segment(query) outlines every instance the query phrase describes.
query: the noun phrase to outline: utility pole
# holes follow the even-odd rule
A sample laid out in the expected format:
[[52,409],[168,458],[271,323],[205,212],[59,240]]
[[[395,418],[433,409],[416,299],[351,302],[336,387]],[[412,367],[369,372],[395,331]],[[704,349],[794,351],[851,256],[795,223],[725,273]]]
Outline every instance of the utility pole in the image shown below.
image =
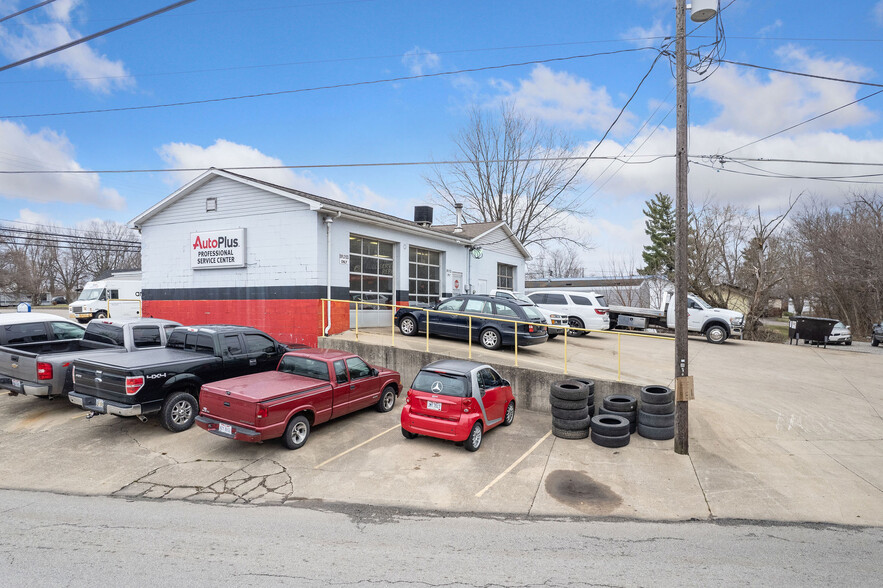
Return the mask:
[[687,149],[688,138],[686,60],[686,0],[677,0],[676,17],[676,81],[677,103],[676,136],[676,233],[675,256],[675,376],[676,391],[674,451],[678,454],[689,454],[688,400],[684,396],[682,388],[689,378],[688,361],[687,303],[688,271],[687,238],[688,234]]
[[[689,454],[688,402],[693,396],[693,379],[689,374],[688,357],[687,303],[688,283],[688,192],[687,187],[688,165],[688,128],[686,42],[686,0],[677,0],[676,11],[676,80],[677,102],[676,145],[676,229],[675,262],[675,424],[674,451],[679,454]],[[692,7],[692,21],[704,22],[718,14],[718,0],[694,0]]]

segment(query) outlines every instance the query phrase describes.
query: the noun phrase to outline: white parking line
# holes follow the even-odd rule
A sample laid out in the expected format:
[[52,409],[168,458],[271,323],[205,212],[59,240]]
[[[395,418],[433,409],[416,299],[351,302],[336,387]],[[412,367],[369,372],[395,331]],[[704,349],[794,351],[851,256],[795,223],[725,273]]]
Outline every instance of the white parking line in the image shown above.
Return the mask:
[[539,440],[526,452],[521,456],[512,464],[479,492],[474,495],[479,498],[494,485],[516,467],[535,450],[541,444],[552,435],[552,431],[549,431],[546,435]]
[[400,425],[396,425],[353,447],[315,466],[314,465],[314,469],[318,469],[327,464],[347,454],[388,433],[392,431],[400,428]]

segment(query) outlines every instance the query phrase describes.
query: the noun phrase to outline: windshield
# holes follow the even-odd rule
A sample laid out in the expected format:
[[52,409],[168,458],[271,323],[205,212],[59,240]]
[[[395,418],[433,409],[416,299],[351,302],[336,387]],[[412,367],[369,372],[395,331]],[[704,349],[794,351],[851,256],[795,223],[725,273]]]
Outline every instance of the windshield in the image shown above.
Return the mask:
[[705,301],[700,297],[695,295],[690,296],[701,306],[705,309],[708,310],[713,308],[712,306]]
[[103,294],[105,289],[101,288],[90,288],[82,291],[77,300],[84,301],[90,301],[99,299]]
[[545,318],[541,312],[534,306],[523,306],[522,308],[528,318],[531,322],[542,323],[546,322]]
[[467,379],[463,376],[457,376],[425,371],[420,371],[411,387],[411,388],[418,391],[447,396],[459,397],[463,398],[471,395]]

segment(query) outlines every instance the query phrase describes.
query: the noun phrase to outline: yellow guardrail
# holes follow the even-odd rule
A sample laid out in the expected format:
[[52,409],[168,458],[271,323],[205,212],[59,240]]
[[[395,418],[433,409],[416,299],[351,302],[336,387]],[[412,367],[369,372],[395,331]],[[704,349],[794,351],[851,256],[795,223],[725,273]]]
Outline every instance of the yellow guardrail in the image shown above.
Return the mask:
[[[430,348],[429,337],[430,333],[429,314],[433,313],[464,317],[468,318],[468,358],[472,360],[472,321],[473,315],[459,312],[444,311],[421,307],[411,307],[406,304],[390,304],[368,301],[341,300],[321,298],[322,331],[323,335],[331,328],[331,303],[345,304],[356,307],[354,330],[357,342],[359,338],[359,314],[363,306],[390,308],[391,322],[391,345],[395,348],[395,314],[399,309],[413,308],[427,313],[427,319],[425,323],[425,329],[426,353]],[[495,316],[491,320],[498,322],[514,323],[514,365],[518,367],[518,325],[526,325],[557,329],[563,331],[564,350],[563,364],[563,373],[567,375],[568,355],[568,334],[573,332],[585,334],[590,333],[596,333],[606,336],[616,335],[617,339],[617,381],[621,381],[621,367],[622,360],[621,345],[623,336],[666,340],[674,342],[673,337],[641,333],[617,331],[610,331],[573,327],[564,328],[560,326],[509,319]]]

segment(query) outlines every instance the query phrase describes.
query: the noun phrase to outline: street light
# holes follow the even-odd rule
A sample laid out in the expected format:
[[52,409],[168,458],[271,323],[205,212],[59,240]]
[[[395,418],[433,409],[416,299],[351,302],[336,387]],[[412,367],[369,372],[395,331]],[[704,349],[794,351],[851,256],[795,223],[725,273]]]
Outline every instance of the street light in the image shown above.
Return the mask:
[[[688,431],[688,401],[692,396],[693,382],[688,369],[687,292],[688,257],[687,252],[688,226],[687,159],[687,123],[686,34],[686,0],[677,0],[676,17],[677,128],[676,135],[676,226],[675,267],[675,386],[676,397],[674,450],[679,454],[689,454]],[[718,11],[718,0],[692,0],[691,19],[695,22],[704,22],[714,17]]]

